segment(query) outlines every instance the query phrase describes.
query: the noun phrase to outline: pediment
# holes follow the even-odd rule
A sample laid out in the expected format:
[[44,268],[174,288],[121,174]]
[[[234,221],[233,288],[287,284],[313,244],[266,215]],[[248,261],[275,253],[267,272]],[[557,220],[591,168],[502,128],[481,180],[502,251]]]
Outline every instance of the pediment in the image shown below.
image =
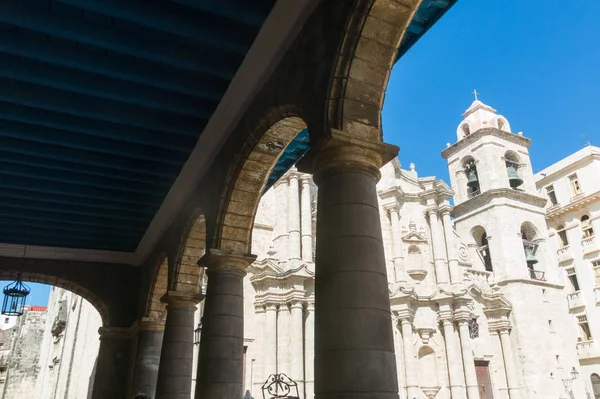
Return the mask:
[[403,242],[416,243],[426,243],[427,239],[424,233],[416,231],[411,231],[402,237]]
[[253,262],[247,269],[247,272],[256,275],[272,275],[274,276],[282,273],[283,271],[276,260],[267,258]]

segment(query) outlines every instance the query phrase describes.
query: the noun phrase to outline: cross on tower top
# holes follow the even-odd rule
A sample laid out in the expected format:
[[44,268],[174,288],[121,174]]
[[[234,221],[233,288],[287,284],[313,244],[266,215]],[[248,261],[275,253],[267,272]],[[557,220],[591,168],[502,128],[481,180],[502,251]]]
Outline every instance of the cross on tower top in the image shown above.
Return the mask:
[[478,95],[481,93],[478,93],[475,89],[472,93],[475,97],[476,102],[478,99]]

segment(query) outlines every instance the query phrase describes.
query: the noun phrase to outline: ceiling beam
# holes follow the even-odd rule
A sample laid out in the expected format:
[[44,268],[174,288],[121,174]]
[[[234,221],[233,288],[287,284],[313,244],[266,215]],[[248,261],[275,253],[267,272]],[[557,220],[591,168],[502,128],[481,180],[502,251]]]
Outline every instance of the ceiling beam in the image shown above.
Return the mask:
[[202,127],[207,123],[205,119],[174,115],[170,113],[149,110],[143,108],[116,102],[54,89],[50,89],[37,85],[0,78],[0,101],[56,112],[114,123],[123,125],[156,130],[173,134],[194,137],[198,137]]
[[0,34],[0,51],[29,58],[47,63],[103,75],[153,87],[215,101],[219,101],[227,86],[228,80],[209,75],[197,73],[151,62],[141,59],[118,58],[114,54],[109,54],[86,51],[86,46],[77,46],[75,41],[72,47],[55,44],[50,37],[44,44],[33,38],[24,36],[12,31],[1,29]]
[[137,106],[199,118],[204,118],[215,110],[218,101],[204,100],[185,95],[112,78],[103,75],[90,73],[36,61],[13,55],[3,54],[0,66],[0,77],[17,80],[60,90],[107,99]]
[[169,38],[140,29],[140,35],[134,35],[126,31],[121,32],[115,28],[102,28],[71,16],[64,16],[30,8],[15,0],[4,0],[0,5],[0,22],[63,38],[152,61],[201,73],[206,73],[228,79],[232,78],[244,57],[238,54],[228,53],[192,43],[188,40]]
[[[65,237],[61,239],[55,235],[42,236],[38,235],[29,235],[21,233],[13,232],[8,229],[6,235],[0,233],[0,241],[4,244],[19,244],[28,243],[25,245],[50,246],[62,248],[99,249],[118,251],[131,251],[131,248],[135,248],[135,240],[112,240],[105,238],[110,236],[105,233],[99,234],[98,237],[104,237],[104,239],[92,238],[84,238],[75,236],[71,237]],[[29,252],[24,249],[23,254],[27,256]]]
[[46,157],[46,154],[28,155],[18,153],[13,150],[0,149],[0,161],[21,165],[37,167],[50,170],[59,171],[71,171],[76,170],[80,173],[92,176],[99,176],[114,179],[118,181],[139,183],[154,184],[167,187],[171,184],[172,180],[161,176],[153,175],[152,176],[133,173],[113,168],[105,168],[64,161]]
[[[75,170],[71,171],[54,171],[32,166],[28,166],[13,164],[0,160],[0,180],[4,175],[17,176],[27,179],[33,177],[40,176],[46,181],[61,183],[72,185],[74,190],[78,190],[83,187],[94,188],[106,190],[113,190],[123,195],[130,192],[133,197],[137,195],[150,201],[160,202],[170,186],[165,186],[128,182],[120,182],[109,178],[97,177],[91,177],[87,175],[79,173]],[[27,180],[24,180],[24,184],[27,184]]]
[[39,193],[43,195],[46,193],[70,196],[84,199],[88,198],[96,200],[102,200],[111,201],[117,203],[136,205],[142,208],[155,209],[160,200],[154,199],[152,200],[146,196],[133,195],[116,190],[100,189],[95,187],[81,186],[76,187],[72,184],[59,182],[50,182],[40,176],[29,177],[24,181],[23,176],[5,175],[0,171],[0,188],[5,188],[22,189]]
[[59,2],[112,17],[129,21],[139,25],[185,37],[200,43],[217,48],[222,48],[243,55],[247,52],[258,29],[242,26],[233,26],[222,21],[218,18],[180,5],[176,3],[164,2],[111,2],[92,0],[58,0]]
[[101,227],[83,226],[70,225],[66,226],[58,223],[40,220],[30,220],[20,219],[15,216],[8,216],[0,218],[0,234],[8,226],[13,226],[21,231],[28,232],[38,230],[47,230],[60,232],[64,235],[77,235],[88,236],[98,234],[102,234],[115,237],[119,240],[134,240],[139,238],[139,232],[128,230],[113,229]]
[[124,142],[147,146],[179,152],[187,156],[189,149],[195,145],[196,137],[165,135],[155,130],[139,128],[101,121],[33,108],[17,104],[13,104],[0,101],[0,119],[30,124],[36,126],[44,126],[50,128],[102,138],[118,140]]
[[[148,206],[144,207],[140,207],[136,205],[125,204],[108,200],[99,200],[88,198],[83,198],[45,192],[41,192],[34,190],[27,190],[16,188],[3,187],[0,196],[3,198],[7,198],[28,201],[37,201],[41,199],[46,203],[70,206],[72,205],[97,209],[100,212],[120,212],[143,215],[146,217],[152,217],[155,209]],[[156,204],[155,208],[159,207]]]
[[164,164],[179,167],[184,163],[187,158],[185,154],[168,150],[161,150],[157,148],[123,142],[117,140],[101,138],[85,135],[18,122],[8,121],[0,119],[0,137],[11,137],[17,139],[44,144],[51,144],[67,148],[88,151],[92,153],[116,156],[135,160],[148,161],[154,163],[158,166]]
[[135,160],[107,154],[99,154],[83,150],[77,150],[61,146],[46,144],[42,146],[30,141],[5,136],[2,140],[2,147],[6,150],[20,154],[34,156],[38,156],[56,160],[65,161],[114,170],[120,170],[150,176],[159,176],[171,179],[175,177],[181,167],[164,164],[160,164],[149,160]]
[[171,0],[187,6],[196,9],[211,13],[215,15],[223,17],[243,23],[249,26],[260,27],[268,15],[268,11],[255,7],[256,1],[250,2],[246,0],[230,0],[208,1],[186,0]]

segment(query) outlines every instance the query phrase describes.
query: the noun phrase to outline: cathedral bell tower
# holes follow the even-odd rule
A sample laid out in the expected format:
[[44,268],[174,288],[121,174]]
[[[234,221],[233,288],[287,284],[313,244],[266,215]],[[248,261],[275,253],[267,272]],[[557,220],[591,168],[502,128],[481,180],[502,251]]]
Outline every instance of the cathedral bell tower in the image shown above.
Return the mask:
[[517,280],[553,281],[557,278],[554,257],[547,250],[544,206],[546,201],[536,190],[528,149],[532,141],[521,134],[512,133],[508,120],[503,116],[496,114],[496,110],[476,99],[465,112],[457,130],[457,142],[447,147],[441,154],[447,159],[452,187],[456,194],[453,214],[457,231],[476,250],[475,265],[480,265],[482,269],[493,273],[496,281],[507,280]]

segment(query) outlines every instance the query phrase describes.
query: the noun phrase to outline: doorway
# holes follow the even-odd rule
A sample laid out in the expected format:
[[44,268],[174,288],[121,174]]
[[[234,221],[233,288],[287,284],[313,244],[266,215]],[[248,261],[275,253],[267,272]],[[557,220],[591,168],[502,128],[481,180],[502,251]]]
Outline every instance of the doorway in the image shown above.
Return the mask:
[[493,399],[493,393],[491,380],[489,372],[489,361],[475,361],[476,375],[478,383],[480,399]]

